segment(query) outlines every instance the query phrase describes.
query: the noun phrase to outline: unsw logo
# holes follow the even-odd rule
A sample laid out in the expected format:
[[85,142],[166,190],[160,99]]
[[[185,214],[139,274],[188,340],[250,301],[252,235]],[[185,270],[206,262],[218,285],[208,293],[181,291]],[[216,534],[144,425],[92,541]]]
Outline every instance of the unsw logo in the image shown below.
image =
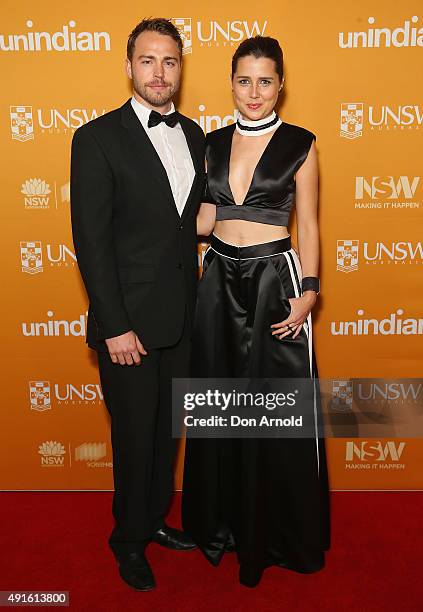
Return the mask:
[[419,105],[398,105],[394,107],[386,105],[381,105],[378,109],[374,106],[368,106],[366,110],[364,104],[360,102],[352,103],[341,103],[340,112],[340,136],[351,140],[359,138],[363,135],[365,117],[373,132],[376,128],[378,131],[394,129],[394,130],[419,129],[423,122],[423,108]]
[[41,133],[56,134],[73,134],[77,128],[106,113],[106,108],[99,112],[95,109],[90,110],[77,108],[73,108],[59,109],[55,108],[43,109],[37,109],[35,115],[36,120],[34,119],[33,106],[10,106],[10,119],[11,135],[12,139],[21,142],[26,142],[35,138],[34,125],[36,122]]
[[[21,271],[33,275],[44,271],[43,262],[43,250],[41,241],[30,241],[32,242],[20,241]],[[46,257],[50,267],[74,267],[76,263],[76,255],[70,248],[63,244],[51,245],[53,244],[46,244]]]
[[81,384],[75,384],[67,383],[61,384],[57,383],[51,384],[50,381],[42,380],[35,381],[33,380],[29,382],[29,389],[30,409],[41,412],[53,409],[53,401],[59,406],[94,405],[98,405],[102,403],[103,397],[101,386],[95,383]]
[[[421,242],[401,241],[388,244],[379,241],[372,243],[363,241],[362,256],[367,266],[368,265],[374,264],[415,265],[423,264],[423,248]],[[337,251],[336,256],[337,266],[337,270],[346,273],[357,271],[359,264],[359,240],[337,240]]]
[[404,379],[403,382],[393,382],[382,379],[378,381],[363,381],[355,383],[355,398],[361,407],[367,403],[373,407],[379,404],[392,411],[392,406],[397,404],[403,406],[404,404],[417,405],[421,403],[423,386],[421,382],[408,379]]
[[351,380],[338,380],[332,380],[332,398],[331,407],[337,410],[342,411],[349,411],[352,409],[353,393],[353,388]]
[[41,412],[51,409],[51,402],[50,383],[47,381],[29,381],[29,387],[30,405],[31,409]]
[[[369,409],[379,406],[386,410],[386,416],[389,421],[395,418],[393,411],[398,405],[398,410],[403,410],[405,405],[417,405],[422,402],[423,386],[419,379],[401,379],[395,382],[385,379],[356,379],[352,380],[348,379],[336,380],[332,380],[332,391],[331,408],[340,411],[350,411],[355,403],[357,410],[365,410],[367,414]],[[404,414],[401,419],[404,420]]]
[[[215,20],[210,20],[207,24],[197,20],[196,24],[195,33],[201,47],[220,47],[233,46],[244,39],[253,37],[257,35],[264,35],[268,22],[265,21],[260,24],[257,20],[250,22],[246,20],[236,20],[223,22],[219,22]],[[183,43],[183,54],[188,54],[192,53],[193,47],[193,25],[192,18],[187,17],[183,18],[178,17],[171,20],[178,30],[181,36]]]

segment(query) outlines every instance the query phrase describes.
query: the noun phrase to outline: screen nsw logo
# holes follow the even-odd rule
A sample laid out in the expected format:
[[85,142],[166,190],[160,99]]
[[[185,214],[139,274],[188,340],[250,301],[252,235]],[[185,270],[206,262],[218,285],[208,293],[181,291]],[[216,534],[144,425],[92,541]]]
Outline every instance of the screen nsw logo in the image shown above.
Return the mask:
[[[81,466],[85,468],[111,468],[113,464],[111,460],[107,458],[108,453],[106,442],[84,442],[74,448],[74,453],[72,453],[71,444],[67,444],[68,448],[66,449],[64,444],[60,441],[54,440],[47,440],[38,445],[38,454],[40,458],[41,467],[52,468],[61,468],[66,467],[71,468]],[[71,460],[74,455],[74,461]]]
[[74,455],[75,462],[85,465],[86,468],[112,468],[112,462],[107,459],[107,446],[105,442],[85,442],[75,448]]

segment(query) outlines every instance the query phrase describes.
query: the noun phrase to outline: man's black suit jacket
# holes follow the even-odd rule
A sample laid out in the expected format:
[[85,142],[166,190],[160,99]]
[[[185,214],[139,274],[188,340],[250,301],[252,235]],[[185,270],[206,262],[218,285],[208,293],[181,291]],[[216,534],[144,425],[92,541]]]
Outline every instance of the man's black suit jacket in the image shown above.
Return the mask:
[[197,250],[196,217],[204,186],[204,154],[205,138],[201,129],[195,122],[181,115],[180,123],[186,138],[196,172],[191,191],[181,217],[178,212],[164,166],[128,100],[123,106],[84,125],[75,132],[72,144],[71,175],[71,209],[74,246],[80,270],[90,301],[87,326],[87,342],[91,348],[102,351],[108,350],[104,340],[133,330],[147,349],[171,346],[179,340],[183,329],[185,313],[191,328],[194,311],[198,265]]

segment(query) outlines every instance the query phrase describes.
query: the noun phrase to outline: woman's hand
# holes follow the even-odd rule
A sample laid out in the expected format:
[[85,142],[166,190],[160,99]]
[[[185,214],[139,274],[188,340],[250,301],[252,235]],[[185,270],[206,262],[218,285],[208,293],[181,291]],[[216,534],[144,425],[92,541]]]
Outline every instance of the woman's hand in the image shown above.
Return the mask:
[[304,323],[317,300],[317,292],[311,291],[305,291],[301,297],[297,298],[288,298],[291,306],[291,312],[288,318],[278,323],[271,325],[272,335],[281,339],[291,334],[293,339],[297,337],[301,330]]

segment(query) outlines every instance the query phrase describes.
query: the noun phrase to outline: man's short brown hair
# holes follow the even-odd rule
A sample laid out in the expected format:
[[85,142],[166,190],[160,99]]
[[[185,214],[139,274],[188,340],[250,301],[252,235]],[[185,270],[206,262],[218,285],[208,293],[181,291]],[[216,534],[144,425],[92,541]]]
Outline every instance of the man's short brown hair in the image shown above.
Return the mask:
[[137,37],[144,31],[149,31],[156,32],[163,35],[169,36],[174,39],[178,46],[181,55],[182,55],[183,43],[179,32],[175,25],[168,19],[164,18],[152,18],[148,19],[144,19],[133,29],[128,38],[127,49],[127,57],[131,62]]

